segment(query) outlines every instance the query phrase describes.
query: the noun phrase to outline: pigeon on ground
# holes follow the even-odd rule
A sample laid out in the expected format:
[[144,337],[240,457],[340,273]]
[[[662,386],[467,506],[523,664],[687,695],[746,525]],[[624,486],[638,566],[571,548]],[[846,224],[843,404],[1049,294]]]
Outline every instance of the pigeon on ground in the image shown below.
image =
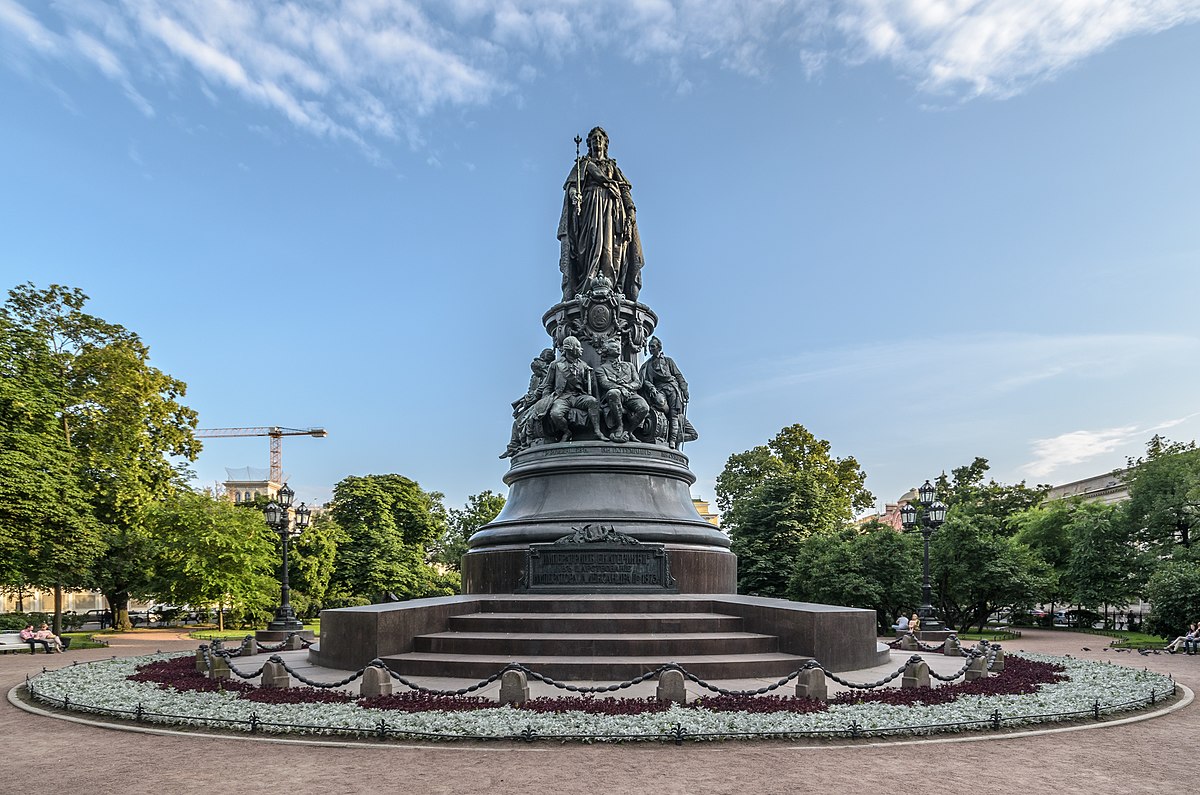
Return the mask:
[[1090,652],[1091,650],[1091,649],[1087,647],[1083,647],[1081,650],[1085,652]]
[[1150,653],[1149,651],[1145,649],[1140,648],[1137,650],[1140,655],[1144,656],[1148,656]]

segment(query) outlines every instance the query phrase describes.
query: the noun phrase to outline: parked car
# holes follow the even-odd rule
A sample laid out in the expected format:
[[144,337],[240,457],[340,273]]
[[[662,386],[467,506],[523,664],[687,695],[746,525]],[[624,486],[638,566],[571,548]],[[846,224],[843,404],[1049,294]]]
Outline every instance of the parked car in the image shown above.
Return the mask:
[[148,626],[154,623],[157,623],[159,618],[157,614],[152,611],[146,610],[140,611],[129,611],[129,617],[131,624],[135,627],[144,625]]
[[1049,615],[1048,611],[1038,608],[1034,608],[1025,612],[1030,618],[1035,620],[1042,619]]
[[83,623],[97,623],[100,627],[100,629],[104,629],[110,626],[112,622],[112,613],[108,610],[93,609],[86,611],[83,615]]
[[1102,628],[1104,624],[1103,616],[1091,611],[1084,610],[1078,611],[1072,610],[1055,611],[1053,621],[1055,625],[1082,628]]

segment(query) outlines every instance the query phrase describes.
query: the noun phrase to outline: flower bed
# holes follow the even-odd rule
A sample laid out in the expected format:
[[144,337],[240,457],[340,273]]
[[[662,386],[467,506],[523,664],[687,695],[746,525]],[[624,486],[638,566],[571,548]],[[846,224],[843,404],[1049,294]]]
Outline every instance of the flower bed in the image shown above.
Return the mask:
[[569,696],[535,699],[519,707],[501,707],[478,697],[438,697],[416,693],[361,699],[350,693],[313,688],[260,689],[239,681],[213,682],[194,672],[194,655],[129,658],[72,666],[37,676],[32,685],[37,699],[59,705],[69,698],[69,709],[128,716],[159,723],[256,731],[441,738],[570,738],[591,740],[808,736],[824,737],[930,733],[1068,720],[1141,708],[1173,692],[1173,682],[1166,676],[1107,663],[1036,655],[1009,655],[1001,675],[929,689],[856,690],[839,695],[828,703],[792,697],[756,697],[706,696],[687,705],[663,705],[652,699],[616,699]]

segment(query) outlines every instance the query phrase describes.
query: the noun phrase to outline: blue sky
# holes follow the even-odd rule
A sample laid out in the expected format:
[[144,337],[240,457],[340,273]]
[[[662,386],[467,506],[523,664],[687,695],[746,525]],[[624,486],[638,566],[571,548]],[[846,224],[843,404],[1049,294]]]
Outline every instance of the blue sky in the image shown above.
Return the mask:
[[[285,439],[282,462],[300,499],[323,502],[343,475],[400,471],[457,504],[482,489],[502,490],[510,404],[526,387],[529,360],[548,342],[539,318],[559,297],[555,229],[576,136],[601,123],[634,191],[646,261],[642,299],[660,315],[659,335],[692,384],[689,414],[702,436],[686,448],[705,499],[726,459],[797,421],[861,464],[880,503],[942,471],[985,456],[1000,480],[1061,483],[1112,469],[1157,431],[1179,440],[1200,437],[1200,329],[1195,310],[1200,284],[1200,94],[1200,1],[892,0],[712,0],[328,0],[324,2],[0,0],[0,285],[67,283],[91,295],[90,311],[141,333],[157,366],[186,382],[202,426],[326,426],[328,439]],[[224,479],[224,466],[267,466],[266,439],[209,440],[194,468],[202,485]]]

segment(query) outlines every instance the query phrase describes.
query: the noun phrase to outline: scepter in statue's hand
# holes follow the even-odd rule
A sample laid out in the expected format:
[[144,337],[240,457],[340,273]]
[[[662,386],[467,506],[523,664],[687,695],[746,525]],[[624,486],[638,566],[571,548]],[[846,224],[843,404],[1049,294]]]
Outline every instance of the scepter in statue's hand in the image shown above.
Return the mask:
[[581,185],[581,172],[580,167],[581,163],[580,150],[580,145],[583,139],[577,134],[574,139],[576,147],[576,156],[575,160],[576,170],[576,190],[572,198],[576,214],[579,215],[581,212],[582,194]]

